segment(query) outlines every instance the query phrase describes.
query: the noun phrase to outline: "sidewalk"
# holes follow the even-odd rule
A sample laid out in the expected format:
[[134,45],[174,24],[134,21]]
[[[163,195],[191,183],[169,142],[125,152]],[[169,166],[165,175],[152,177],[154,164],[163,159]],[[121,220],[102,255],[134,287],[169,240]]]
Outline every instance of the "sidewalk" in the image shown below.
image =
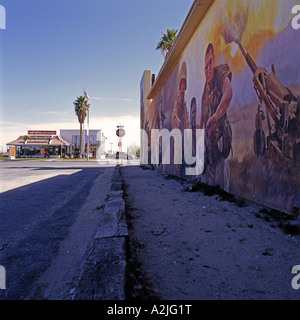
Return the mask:
[[293,266],[300,265],[300,236],[286,233],[284,229],[278,226],[290,222],[271,215],[272,211],[255,204],[241,201],[224,201],[218,194],[205,195],[203,191],[186,192],[179,180],[171,179],[159,171],[140,166],[122,166],[121,171],[126,207],[130,253],[128,278],[131,285],[131,299],[153,299],[157,298],[165,300],[189,299],[194,300],[261,299],[300,300],[300,290],[293,289],[291,283],[294,276],[291,272]]

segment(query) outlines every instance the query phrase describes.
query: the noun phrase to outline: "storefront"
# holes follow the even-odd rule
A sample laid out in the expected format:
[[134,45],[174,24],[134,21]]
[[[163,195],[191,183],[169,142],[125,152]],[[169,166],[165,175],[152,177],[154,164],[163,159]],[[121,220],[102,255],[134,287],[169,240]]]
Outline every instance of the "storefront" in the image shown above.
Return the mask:
[[69,152],[69,148],[70,144],[59,135],[56,134],[56,131],[46,131],[28,130],[28,135],[21,136],[17,139],[6,144],[9,148],[10,152],[9,153],[11,159],[18,158],[39,158],[56,157],[58,158],[63,157]]

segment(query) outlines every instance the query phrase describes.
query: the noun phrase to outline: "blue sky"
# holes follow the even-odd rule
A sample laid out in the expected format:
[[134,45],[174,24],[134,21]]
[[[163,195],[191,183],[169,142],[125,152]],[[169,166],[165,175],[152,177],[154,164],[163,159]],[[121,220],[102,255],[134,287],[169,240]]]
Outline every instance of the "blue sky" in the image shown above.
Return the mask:
[[124,123],[127,134],[128,142],[132,143],[135,138],[138,143],[139,95],[139,86],[143,71],[148,68],[157,75],[163,62],[163,57],[160,52],[155,50],[157,44],[161,37],[161,32],[169,28],[180,29],[194,0],[0,0],[0,4],[6,8],[6,30],[0,30],[1,60],[1,119],[0,152],[5,144],[30,130],[66,129],[79,127],[74,111],[73,102],[77,96],[82,95],[83,84],[91,100],[90,128],[103,128],[109,141],[114,141],[115,126],[120,122]]

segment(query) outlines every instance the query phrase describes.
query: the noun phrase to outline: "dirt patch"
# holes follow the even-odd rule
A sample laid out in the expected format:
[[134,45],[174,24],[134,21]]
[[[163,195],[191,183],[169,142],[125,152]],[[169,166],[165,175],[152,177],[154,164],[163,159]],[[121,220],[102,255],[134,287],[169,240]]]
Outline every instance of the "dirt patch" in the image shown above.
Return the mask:
[[291,287],[292,275],[291,270],[294,265],[300,264],[300,242],[298,233],[287,233],[279,225],[291,221],[282,216],[277,217],[265,208],[255,204],[209,188],[205,192],[202,188],[188,192],[186,183],[165,175],[158,171],[134,166],[122,166],[121,172],[124,183],[126,206],[129,230],[130,262],[129,276],[130,292],[129,297],[133,299],[161,299],[165,300],[180,299],[200,300],[205,299],[215,300],[240,299],[299,299],[299,293]]
[[126,215],[128,230],[129,237],[128,238],[128,255],[126,276],[127,280],[126,289],[127,300],[156,300],[162,298],[156,293],[155,293],[152,287],[150,279],[148,279],[141,263],[138,259],[137,251],[144,248],[144,245],[137,240],[134,236],[133,226],[134,224],[134,216],[132,213],[134,210],[133,203],[134,199],[125,191],[129,188],[127,184],[123,182],[123,188],[125,204]]

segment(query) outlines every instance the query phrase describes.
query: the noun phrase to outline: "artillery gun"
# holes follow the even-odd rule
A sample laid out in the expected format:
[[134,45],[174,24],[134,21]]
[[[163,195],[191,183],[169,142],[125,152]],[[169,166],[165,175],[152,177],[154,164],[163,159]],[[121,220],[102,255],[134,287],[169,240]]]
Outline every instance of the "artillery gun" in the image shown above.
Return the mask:
[[253,74],[253,78],[254,88],[259,99],[264,105],[266,110],[268,129],[267,141],[265,153],[268,158],[282,165],[291,167],[300,165],[300,96],[282,84],[276,75],[274,64],[271,67],[272,71],[268,72],[265,68],[258,67],[248,52],[244,49],[239,40],[235,40]]

